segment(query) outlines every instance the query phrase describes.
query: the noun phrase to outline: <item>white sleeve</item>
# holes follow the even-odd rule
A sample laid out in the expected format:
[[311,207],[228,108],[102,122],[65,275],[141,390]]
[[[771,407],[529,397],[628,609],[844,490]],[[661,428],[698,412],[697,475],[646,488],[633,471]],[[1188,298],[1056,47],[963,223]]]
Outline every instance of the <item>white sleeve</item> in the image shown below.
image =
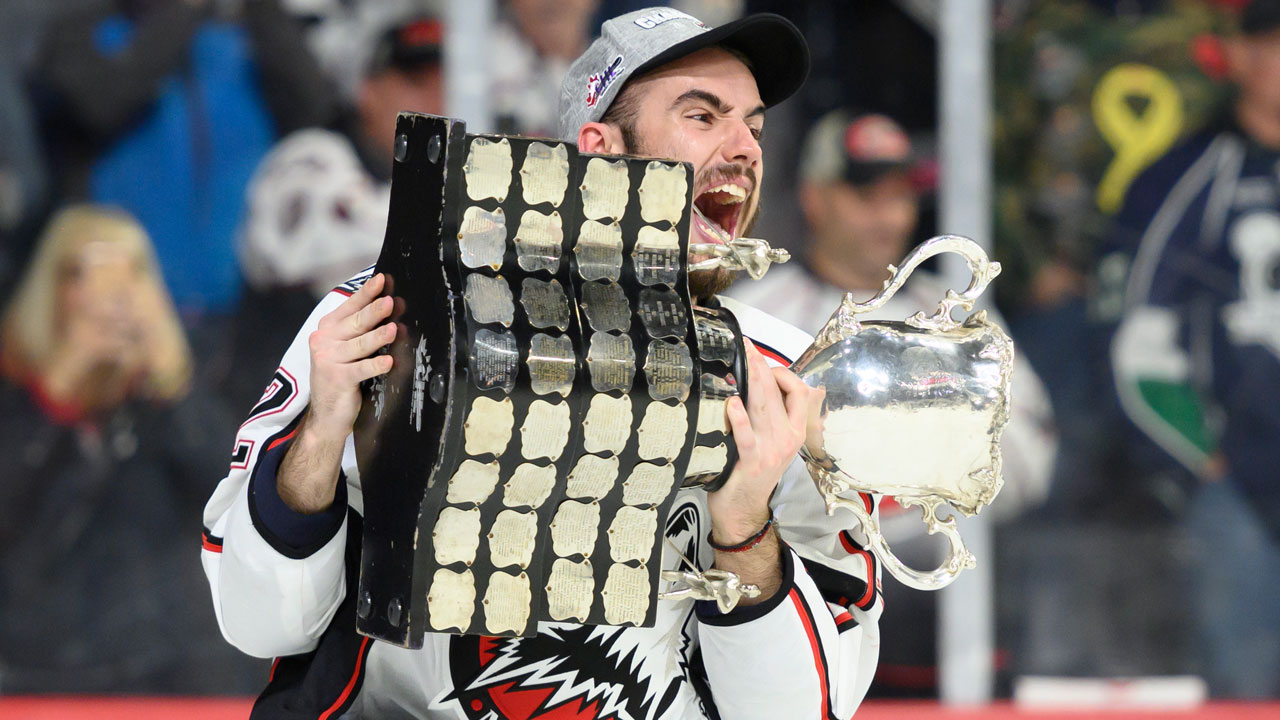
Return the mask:
[[[740,719],[793,717],[848,718],[857,710],[869,687],[877,665],[880,645],[878,621],[882,610],[879,563],[866,548],[862,531],[846,529],[858,524],[847,511],[828,516],[820,496],[801,461],[795,461],[784,476],[773,503],[782,538],[789,547],[784,556],[784,575],[780,590],[766,602],[720,614],[713,602],[698,602],[699,636],[711,692],[722,717]],[[861,496],[878,519],[878,498]]]
[[[714,603],[698,601],[699,637],[711,692],[722,717],[747,720],[801,717],[848,718],[857,710],[869,687],[878,662],[880,642],[878,622],[882,609],[879,562],[866,549],[867,540],[851,513],[838,511],[830,516],[803,462],[797,458],[785,473],[771,502],[781,537],[790,549],[784,553],[782,588],[766,602],[720,614]],[[775,366],[787,364],[809,345],[811,337],[759,310],[730,300],[724,303],[736,316],[743,330]],[[874,517],[879,518],[879,498],[865,493],[860,497]]]
[[288,449],[309,400],[309,337],[322,317],[341,303],[372,274],[367,270],[328,294],[318,305],[291,344],[267,389],[237,434],[229,471],[205,506],[202,563],[211,587],[216,617],[226,640],[249,655],[265,657],[296,654],[312,650],[346,594],[345,564],[349,501],[359,507],[359,488],[350,436],[342,459],[342,476],[335,501],[330,510],[312,515],[297,514],[283,503],[276,490],[276,470]]

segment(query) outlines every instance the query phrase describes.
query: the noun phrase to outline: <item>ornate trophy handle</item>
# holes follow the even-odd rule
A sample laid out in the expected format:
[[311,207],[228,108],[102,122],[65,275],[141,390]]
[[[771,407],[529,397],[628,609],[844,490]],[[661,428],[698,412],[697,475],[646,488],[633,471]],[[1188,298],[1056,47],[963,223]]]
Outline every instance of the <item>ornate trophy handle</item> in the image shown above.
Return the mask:
[[846,293],[841,303],[815,341],[818,345],[826,345],[856,332],[861,328],[855,316],[878,309],[888,302],[904,284],[916,267],[931,257],[947,252],[959,254],[966,259],[972,275],[971,283],[961,294],[949,289],[932,317],[919,312],[907,319],[906,324],[922,329],[945,331],[958,327],[963,323],[953,320],[950,314],[956,306],[971,311],[976,300],[1001,270],[1000,263],[989,259],[982,247],[969,238],[956,235],[944,235],[934,237],[920,244],[905,258],[900,266],[888,265],[890,276],[879,293],[866,302],[860,303],[854,301],[852,293]]
[[837,507],[848,509],[858,518],[869,540],[869,548],[892,575],[905,585],[922,590],[936,590],[951,584],[964,569],[973,569],[976,565],[976,559],[966,548],[956,527],[954,516],[940,521],[935,514],[938,506],[944,504],[940,498],[899,498],[899,504],[920,506],[928,534],[942,533],[949,542],[949,554],[942,564],[932,571],[924,572],[909,567],[893,554],[881,532],[877,520],[868,513],[863,504],[843,497],[839,493],[850,488],[834,474],[809,461],[807,465],[814,480],[826,503],[827,513],[832,515]]

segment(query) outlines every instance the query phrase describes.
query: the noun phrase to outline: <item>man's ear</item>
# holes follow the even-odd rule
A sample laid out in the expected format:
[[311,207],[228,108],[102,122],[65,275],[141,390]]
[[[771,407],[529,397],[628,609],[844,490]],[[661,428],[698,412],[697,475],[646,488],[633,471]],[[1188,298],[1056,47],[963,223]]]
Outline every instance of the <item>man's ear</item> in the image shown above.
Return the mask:
[[623,140],[621,132],[617,127],[608,124],[597,122],[588,122],[581,127],[578,135],[577,144],[580,152],[599,154],[624,154],[629,151]]

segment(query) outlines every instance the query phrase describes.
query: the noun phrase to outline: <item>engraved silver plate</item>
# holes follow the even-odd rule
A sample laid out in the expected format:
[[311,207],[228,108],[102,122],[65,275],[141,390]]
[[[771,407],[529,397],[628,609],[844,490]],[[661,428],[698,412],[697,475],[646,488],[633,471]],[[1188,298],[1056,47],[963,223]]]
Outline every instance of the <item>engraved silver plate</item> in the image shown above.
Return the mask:
[[581,457],[567,478],[566,494],[570,497],[577,498],[601,499],[608,494],[616,482],[619,472],[619,460],[617,456],[602,457],[588,454]]
[[531,563],[537,532],[537,514],[533,512],[524,513],[511,510],[504,510],[499,512],[487,536],[492,565],[499,568],[515,565],[524,570]]
[[463,264],[472,268],[487,266],[496,271],[503,265],[506,250],[507,232],[504,212],[501,207],[492,212],[476,206],[466,208],[458,237],[460,254]]
[[536,509],[544,503],[554,488],[556,477],[556,470],[554,466],[542,466],[530,463],[525,463],[518,466],[504,487],[503,504],[507,507],[528,507]]
[[578,555],[590,558],[597,539],[600,520],[600,505],[595,502],[587,503],[570,500],[560,504],[550,524],[553,548],[556,555],[563,557]]
[[611,566],[601,595],[607,622],[612,625],[642,625],[649,606],[649,573],[645,567],[633,567],[618,563]]
[[521,633],[527,624],[530,613],[532,597],[528,577],[524,572],[515,577],[499,570],[491,575],[483,602],[486,628],[490,634]]
[[476,591],[474,577],[469,569],[459,573],[442,568],[435,571],[427,597],[430,622],[434,630],[446,630],[454,628],[464,632],[470,625],[474,609]]
[[475,321],[481,323],[499,323],[507,328],[511,325],[514,315],[514,301],[512,291],[503,276],[490,277],[477,273],[467,275],[464,300]]
[[652,506],[663,502],[675,486],[675,468],[672,464],[658,465],[647,463],[639,463],[633,469],[629,477],[623,484],[623,501],[626,505],[637,506]]
[[675,399],[682,402],[687,399],[693,382],[693,362],[688,346],[682,341],[670,342],[662,340],[652,340],[649,345],[644,367],[650,395],[655,400]]
[[638,312],[647,332],[651,337],[658,338],[666,337],[679,338],[685,337],[687,332],[687,313],[685,305],[675,291],[668,289],[645,288],[640,294]]
[[630,327],[630,308],[623,288],[615,282],[607,283],[589,282],[583,284],[582,290],[583,294],[580,304],[587,317],[591,328],[598,332],[617,331],[626,332]]
[[474,562],[480,538],[481,518],[480,508],[475,507],[465,510],[446,506],[439,514],[432,535],[432,541],[435,561],[441,566],[459,562],[469,566]]
[[568,326],[570,313],[568,301],[563,288],[557,279],[545,281],[530,277],[523,280],[520,302],[528,317],[530,325],[537,328],[555,328],[565,332]]
[[464,423],[465,450],[468,455],[477,456],[485,454],[501,455],[505,450],[512,436],[514,424],[514,407],[509,396],[496,400],[483,396],[474,398],[471,410]]
[[604,280],[617,281],[620,277],[623,244],[621,226],[616,222],[607,224],[591,220],[583,221],[575,249],[579,275],[586,280]]
[[594,578],[593,569],[589,561],[575,562],[559,557],[553,564],[547,587],[548,611],[552,619],[559,621],[568,620],[585,621],[590,613],[594,592]]
[[710,433],[718,433],[729,434],[730,428],[725,407],[726,400],[721,396],[710,396],[704,393],[700,400],[698,408],[697,433],[701,434]]
[[724,442],[714,446],[694,446],[686,473],[686,477],[694,477],[699,475],[708,474],[718,475],[723,471],[727,463],[727,446]]
[[496,142],[483,138],[475,138],[471,145],[467,160],[463,168],[468,196],[474,201],[495,197],[500,202],[505,201],[512,178],[511,174],[513,167],[512,150],[509,140],[504,138]]
[[551,146],[538,142],[532,142],[527,147],[527,155],[521,170],[524,202],[530,205],[549,203],[557,207],[562,202],[568,185],[569,173],[568,151],[562,143]]
[[559,458],[568,441],[570,425],[570,409],[568,403],[562,402],[554,404],[543,400],[535,400],[530,404],[527,416],[521,428],[522,443],[521,454],[525,459],[548,458],[554,461]]
[[597,220],[606,218],[617,220],[622,218],[625,212],[630,184],[626,161],[610,161],[599,158],[592,158],[587,164],[581,189],[584,216],[589,219]]
[[629,392],[632,386],[636,369],[636,360],[631,338],[627,335],[616,335],[598,332],[591,336],[587,360],[593,388],[599,392],[618,391]]
[[639,231],[637,241],[632,252],[633,262],[638,282],[647,285],[665,284],[671,287],[676,287],[681,257],[678,233],[673,229],[663,231],[651,226],[644,226]]
[[482,503],[491,495],[499,480],[500,467],[497,460],[486,463],[468,459],[463,461],[449,481],[446,497],[447,502],[455,504],[472,503],[478,505]]
[[653,508],[644,509],[625,506],[618,510],[607,532],[610,543],[610,558],[616,562],[637,561],[643,564],[648,560],[657,539],[657,510]]
[[558,268],[561,258],[564,233],[561,217],[557,211],[548,215],[532,210],[526,210],[523,214],[514,239],[517,252],[517,261],[520,267],[528,272],[544,270],[554,273]]
[[657,161],[651,161],[647,166],[639,191],[642,218],[649,223],[665,221],[675,226],[680,220],[687,201],[688,187],[687,173],[684,165],[670,165]]
[[616,398],[606,394],[597,394],[592,397],[583,425],[584,448],[591,453],[610,452],[616,454],[621,453],[632,431],[632,403],[629,394]]
[[531,340],[528,362],[532,390],[536,393],[542,395],[557,393],[563,397],[568,395],[572,387],[576,371],[576,360],[571,338],[567,336],[553,336],[542,333],[535,333]]
[[661,402],[651,402],[648,407],[638,430],[639,436],[638,454],[642,459],[649,460],[663,459],[672,460],[681,452],[688,425],[686,409],[684,405],[671,406]]
[[477,331],[471,348],[469,359],[469,367],[473,382],[480,389],[500,388],[506,393],[510,393],[514,387],[518,369],[519,353],[514,335],[508,330],[494,331],[482,328]]
[[697,339],[700,356],[703,361],[717,361],[727,366],[731,367],[737,356],[734,334],[728,325],[716,318],[700,316],[695,314],[694,319]]

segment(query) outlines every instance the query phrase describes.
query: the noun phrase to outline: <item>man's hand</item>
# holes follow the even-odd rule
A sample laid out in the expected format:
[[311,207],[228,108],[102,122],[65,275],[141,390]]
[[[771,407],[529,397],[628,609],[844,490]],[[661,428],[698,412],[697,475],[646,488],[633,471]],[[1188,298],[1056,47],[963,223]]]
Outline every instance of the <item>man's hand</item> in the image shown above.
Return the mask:
[[396,334],[396,324],[385,321],[392,311],[393,298],[379,296],[385,284],[385,276],[377,273],[337,308],[322,318],[309,338],[311,396],[309,405],[295,441],[282,463],[277,479],[278,492],[285,503],[298,512],[315,513],[327,509],[333,500],[345,441],[355,422],[361,405],[360,382],[390,371],[393,362],[390,355],[369,357],[379,348],[393,341]]
[[[770,515],[769,500],[779,481],[805,440],[807,423],[821,397],[788,369],[769,367],[764,357],[747,342],[748,396],[745,406],[740,397],[731,398],[725,405],[739,457],[729,479],[722,488],[708,495],[713,540],[722,545],[740,544],[761,529]],[[764,540],[752,550],[736,553],[716,552],[716,567],[738,573],[742,581],[760,586],[762,593],[754,602],[763,601],[777,591],[781,580],[778,540],[771,530]]]

